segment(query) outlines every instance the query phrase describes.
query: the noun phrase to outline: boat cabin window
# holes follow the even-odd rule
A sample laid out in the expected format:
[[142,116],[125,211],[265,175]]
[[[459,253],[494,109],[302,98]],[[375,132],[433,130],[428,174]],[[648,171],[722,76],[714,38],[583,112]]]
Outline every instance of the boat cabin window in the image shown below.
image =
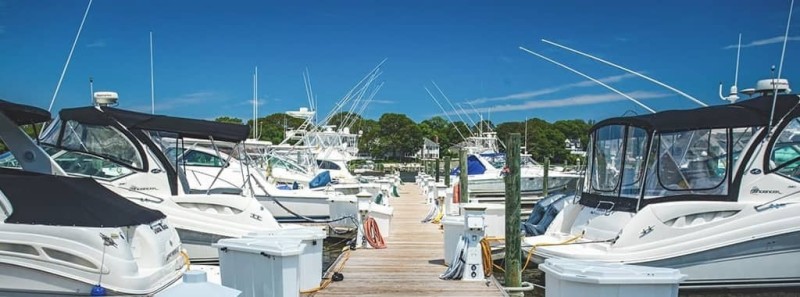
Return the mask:
[[191,166],[218,167],[222,167],[226,163],[222,159],[214,155],[208,153],[195,150],[171,147],[166,149],[166,156],[173,156],[177,154],[179,156],[178,158],[182,165]]
[[483,158],[496,169],[501,169],[506,165],[506,161],[505,154],[481,154],[479,155]]
[[728,129],[702,129],[658,134],[648,161],[647,185],[645,191],[645,198],[654,198],[668,196],[692,194],[711,195],[727,195],[728,191],[727,175],[728,169]]
[[621,189],[620,196],[631,198],[637,198],[641,195],[642,183],[644,172],[648,142],[647,132],[643,129],[629,126],[626,137],[626,148],[625,150]]
[[270,167],[274,169],[277,168],[282,168],[286,170],[303,174],[307,174],[307,170],[294,163],[290,161],[277,156],[273,156],[267,160]]
[[769,166],[770,171],[776,172],[780,175],[796,180],[800,180],[800,118],[793,118],[783,129],[778,136],[771,150]]
[[341,170],[340,166],[332,162],[323,160],[317,160],[318,165],[320,169],[333,170]]
[[[84,153],[94,155],[96,160],[104,159],[116,163],[135,169],[143,170],[143,160],[136,147],[129,138],[115,128],[110,126],[105,126],[85,124],[73,121],[67,121],[63,130],[63,135],[58,136],[59,127],[55,127],[49,130],[41,141],[45,145],[58,146],[60,137],[60,147],[71,151]],[[54,123],[59,123],[62,121],[57,121]]]
[[588,192],[608,196],[617,196],[619,188],[619,180],[622,169],[622,154],[624,138],[626,127],[621,125],[609,125],[601,128],[595,131],[591,174],[591,186]]
[[91,154],[62,150],[51,147],[46,147],[45,151],[52,156],[56,163],[68,173],[76,175],[91,177],[104,180],[114,180],[134,173],[134,171],[126,167],[97,156]]
[[731,148],[731,162],[734,166],[731,168],[730,172],[736,172],[741,165],[739,162],[740,157],[742,153],[746,149],[748,144],[751,140],[757,133],[757,132],[764,127],[748,127],[744,128],[733,128],[731,131],[731,141],[732,139]]

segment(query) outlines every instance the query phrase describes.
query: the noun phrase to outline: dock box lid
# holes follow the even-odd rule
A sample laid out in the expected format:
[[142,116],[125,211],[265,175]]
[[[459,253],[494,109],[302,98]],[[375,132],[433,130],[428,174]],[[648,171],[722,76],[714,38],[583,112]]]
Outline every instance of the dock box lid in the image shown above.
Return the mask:
[[279,256],[279,257],[299,255],[302,251],[302,241],[298,239],[287,238],[283,239],[267,238],[230,238],[220,240],[211,246],[220,249],[225,249],[248,253],[259,254],[264,253],[271,256]]
[[538,268],[548,274],[553,274],[556,278],[575,282],[599,284],[677,284],[687,277],[677,269],[630,265],[619,263],[608,263],[576,260],[564,259],[547,259],[544,264]]
[[287,239],[312,240],[321,240],[327,237],[327,233],[320,228],[302,227],[296,227],[294,228],[284,228],[273,230],[254,232],[247,233],[244,237],[247,238],[270,238],[274,240]]

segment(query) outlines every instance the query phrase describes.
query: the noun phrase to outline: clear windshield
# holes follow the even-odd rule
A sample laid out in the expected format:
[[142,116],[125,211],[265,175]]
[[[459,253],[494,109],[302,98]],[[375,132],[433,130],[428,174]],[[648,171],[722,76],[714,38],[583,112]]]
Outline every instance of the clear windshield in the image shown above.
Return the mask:
[[588,192],[604,195],[616,195],[618,189],[620,174],[622,170],[622,149],[624,138],[625,126],[619,125],[612,125],[603,127],[594,132],[594,146],[592,159],[591,186]]
[[644,173],[646,153],[649,137],[648,139],[647,132],[643,129],[629,126],[626,138],[626,150],[624,160],[624,166],[622,177],[622,184],[621,197],[638,198],[641,193],[642,177]]
[[727,186],[728,158],[728,129],[695,130],[660,134],[654,146],[653,155],[649,160],[647,182],[645,197],[650,198],[678,195],[693,194],[726,195],[728,190]]
[[41,141],[44,144],[55,146],[59,145],[58,141],[60,137],[60,147],[72,151],[85,153],[135,169],[143,169],[143,160],[136,147],[127,137],[114,127],[85,124],[72,121],[67,121],[63,130],[63,135],[59,135],[57,127],[48,131],[48,132]]
[[776,171],[779,174],[796,180],[800,180],[800,118],[793,118],[780,133],[771,150],[770,159],[770,170]]

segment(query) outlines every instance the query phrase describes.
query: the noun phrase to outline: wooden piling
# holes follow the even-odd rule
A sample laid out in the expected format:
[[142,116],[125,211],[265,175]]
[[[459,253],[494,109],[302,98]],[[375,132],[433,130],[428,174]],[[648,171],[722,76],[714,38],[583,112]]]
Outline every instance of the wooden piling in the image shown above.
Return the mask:
[[542,183],[543,189],[543,197],[544,197],[548,196],[549,180],[549,174],[550,162],[549,157],[545,157],[544,164],[543,179]]
[[448,156],[447,155],[444,159],[444,180],[445,184],[449,189],[450,183],[450,157]]
[[505,277],[505,287],[521,287],[521,252],[520,223],[521,209],[520,202],[521,198],[520,193],[521,189],[520,158],[520,152],[521,138],[519,133],[512,133],[509,138],[506,163],[509,171],[506,173],[505,180]]
[[468,179],[467,164],[467,149],[461,149],[459,154],[460,172],[460,178],[459,182],[460,188],[460,203],[469,203]]
[[435,181],[437,184],[440,180],[440,172],[439,168],[440,164],[440,159],[438,158],[436,159],[435,160],[435,164],[434,168],[435,172]]

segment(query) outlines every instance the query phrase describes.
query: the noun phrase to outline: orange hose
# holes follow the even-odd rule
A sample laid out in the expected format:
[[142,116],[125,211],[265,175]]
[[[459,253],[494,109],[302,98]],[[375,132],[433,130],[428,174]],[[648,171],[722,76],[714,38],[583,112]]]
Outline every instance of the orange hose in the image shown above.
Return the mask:
[[458,184],[455,184],[453,188],[453,203],[459,204],[460,202],[460,188]]
[[375,219],[371,217],[367,217],[364,222],[364,231],[367,242],[375,249],[383,249],[387,247],[384,241],[382,236],[381,236],[379,228]]

